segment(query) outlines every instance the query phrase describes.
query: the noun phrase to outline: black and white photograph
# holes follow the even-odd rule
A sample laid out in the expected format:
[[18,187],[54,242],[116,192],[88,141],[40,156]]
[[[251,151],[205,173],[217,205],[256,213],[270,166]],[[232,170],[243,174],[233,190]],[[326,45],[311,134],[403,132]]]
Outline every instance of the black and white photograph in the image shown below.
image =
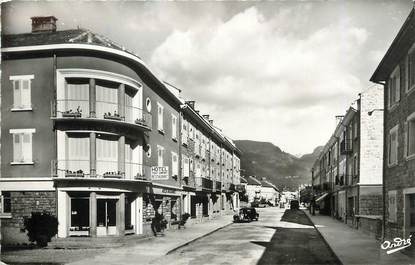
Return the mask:
[[415,80],[415,0],[315,0],[221,1],[55,0],[2,0],[1,7],[0,169],[0,265],[132,265],[259,265],[358,264],[415,265]]

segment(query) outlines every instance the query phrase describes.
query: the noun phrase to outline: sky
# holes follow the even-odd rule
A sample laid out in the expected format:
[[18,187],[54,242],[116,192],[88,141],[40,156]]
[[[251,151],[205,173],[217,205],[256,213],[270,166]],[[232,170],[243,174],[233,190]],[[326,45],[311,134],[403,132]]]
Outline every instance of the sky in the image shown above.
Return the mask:
[[53,15],[58,18],[58,30],[82,27],[107,37],[139,55],[160,78],[181,89],[185,100],[195,100],[197,109],[203,114],[210,114],[215,124],[234,140],[243,139],[271,142],[287,152],[297,155],[309,153],[317,146],[326,144],[336,125],[335,116],[344,114],[348,108],[358,97],[358,93],[371,85],[369,79],[408,15],[413,5],[412,0],[398,1],[317,1],[215,2],[211,1],[191,2],[92,1],[48,2],[14,2],[2,3],[2,34],[31,32],[31,16]]

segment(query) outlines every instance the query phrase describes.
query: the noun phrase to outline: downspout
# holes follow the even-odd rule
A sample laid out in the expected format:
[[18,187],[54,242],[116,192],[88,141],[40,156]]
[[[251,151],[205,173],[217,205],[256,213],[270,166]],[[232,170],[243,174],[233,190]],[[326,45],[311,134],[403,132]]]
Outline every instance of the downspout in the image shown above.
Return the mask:
[[385,93],[385,85],[387,84],[379,81],[372,81],[375,83],[383,86],[384,98],[384,105],[383,109],[386,111],[383,111],[383,147],[382,154],[383,152],[382,178],[382,201],[383,199],[382,208],[382,236],[381,240],[384,241],[386,237],[386,196],[385,179],[386,159],[387,159],[385,149],[385,147],[387,143],[385,135],[386,130],[386,126],[387,100],[386,95],[387,97],[387,93]]

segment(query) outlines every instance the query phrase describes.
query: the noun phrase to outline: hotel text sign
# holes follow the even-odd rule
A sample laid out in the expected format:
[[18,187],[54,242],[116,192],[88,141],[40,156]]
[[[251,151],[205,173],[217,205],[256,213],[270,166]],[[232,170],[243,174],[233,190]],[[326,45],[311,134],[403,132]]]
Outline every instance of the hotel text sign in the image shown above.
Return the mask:
[[151,169],[151,178],[154,180],[168,180],[169,176],[169,170],[167,166],[160,166],[162,167],[156,166],[152,166]]

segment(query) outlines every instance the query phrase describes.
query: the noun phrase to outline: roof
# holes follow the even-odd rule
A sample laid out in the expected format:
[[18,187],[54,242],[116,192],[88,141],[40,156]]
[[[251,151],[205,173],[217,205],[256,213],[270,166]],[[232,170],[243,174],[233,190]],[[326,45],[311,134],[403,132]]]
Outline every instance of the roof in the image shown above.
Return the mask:
[[247,183],[247,180],[243,177],[241,175],[240,179],[240,183]]
[[386,81],[389,77],[390,73],[392,73],[397,64],[400,62],[407,53],[407,52],[415,41],[415,12],[413,7],[410,13],[396,36],[393,41],[377,68],[370,79],[370,81],[377,82]]
[[2,47],[5,48],[25,46],[47,45],[54,44],[74,43],[83,44],[90,44],[107,47],[127,52],[134,55],[138,57],[135,53],[128,51],[121,45],[117,44],[109,39],[105,37],[98,34],[94,33],[87,29],[78,28],[80,29],[62,30],[63,31],[46,32],[28,33],[18,34],[2,35]]
[[249,176],[245,179],[247,180],[247,184],[250,185],[261,185],[261,182],[253,176]]
[[274,190],[278,190],[274,184],[266,180],[262,180],[261,183],[262,187],[266,187],[276,189]]

